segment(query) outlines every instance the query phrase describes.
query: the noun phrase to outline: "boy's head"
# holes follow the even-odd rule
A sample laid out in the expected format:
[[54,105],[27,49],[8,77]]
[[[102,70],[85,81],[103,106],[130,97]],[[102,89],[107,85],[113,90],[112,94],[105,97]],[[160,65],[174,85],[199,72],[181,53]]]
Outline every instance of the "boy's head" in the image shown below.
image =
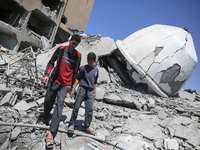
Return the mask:
[[96,54],[92,52],[90,52],[89,54],[88,52],[87,59],[88,65],[91,67],[93,67],[95,62],[96,62]]
[[81,39],[79,35],[75,34],[70,38],[72,39],[69,39],[69,50],[72,51],[76,48],[81,41]]
[[73,41],[74,40],[78,42],[79,44],[81,41],[81,39],[79,35],[78,34],[74,34],[73,36],[72,34],[71,41]]
[[95,61],[96,59],[96,54],[92,52],[90,52],[89,54],[88,52],[87,59],[87,60],[90,59]]

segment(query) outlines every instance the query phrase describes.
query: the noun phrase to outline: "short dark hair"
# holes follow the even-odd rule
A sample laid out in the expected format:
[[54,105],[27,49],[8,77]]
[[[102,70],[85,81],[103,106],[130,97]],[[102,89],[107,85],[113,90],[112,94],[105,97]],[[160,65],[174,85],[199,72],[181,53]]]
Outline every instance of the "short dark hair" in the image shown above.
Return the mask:
[[96,59],[96,54],[92,52],[90,52],[89,54],[88,52],[87,59],[91,59],[95,61]]
[[73,36],[72,34],[71,40],[74,40],[80,43],[81,41],[81,39],[79,35],[78,34],[74,34]]

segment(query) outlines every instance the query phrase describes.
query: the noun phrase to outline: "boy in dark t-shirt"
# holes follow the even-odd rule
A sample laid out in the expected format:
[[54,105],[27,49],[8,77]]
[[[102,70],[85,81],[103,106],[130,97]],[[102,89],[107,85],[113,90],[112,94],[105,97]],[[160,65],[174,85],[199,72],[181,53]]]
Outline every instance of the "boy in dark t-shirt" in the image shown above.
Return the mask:
[[72,133],[74,132],[74,128],[75,122],[77,118],[78,112],[82,102],[84,101],[85,103],[85,123],[84,130],[85,132],[90,134],[95,135],[95,132],[90,129],[89,127],[92,120],[94,100],[96,96],[96,85],[99,73],[99,72],[98,68],[94,66],[94,64],[96,61],[96,57],[95,53],[91,52],[87,55],[87,60],[88,64],[80,67],[79,71],[77,75],[77,78],[72,89],[70,96],[72,98],[74,95],[74,91],[77,85],[78,84],[79,84],[78,91],[77,89],[77,94],[75,100],[75,104],[70,121],[70,125],[69,126],[68,131]]

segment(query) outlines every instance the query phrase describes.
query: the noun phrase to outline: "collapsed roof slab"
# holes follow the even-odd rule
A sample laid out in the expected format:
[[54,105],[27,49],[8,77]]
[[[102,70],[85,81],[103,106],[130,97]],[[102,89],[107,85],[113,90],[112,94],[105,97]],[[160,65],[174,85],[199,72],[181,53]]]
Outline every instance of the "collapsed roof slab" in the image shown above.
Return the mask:
[[62,3],[56,2],[59,0],[48,1],[50,2],[45,2],[42,0],[20,0],[19,3],[22,6],[28,11],[30,12],[36,9],[38,9],[44,14],[50,18],[52,20],[56,21],[57,19],[57,14],[61,11],[61,7],[60,9]]
[[31,46],[34,52],[35,50],[36,52],[39,48],[43,48],[42,47],[38,45],[40,44],[36,44],[29,42],[25,41],[21,41],[19,47],[18,51],[20,51],[26,48]]
[[7,1],[2,1],[0,7],[0,20],[6,23],[12,25],[10,26],[21,28],[21,26],[22,26],[24,22],[23,21],[26,17],[28,13],[23,7],[19,6],[19,4],[12,0],[5,0]]
[[37,9],[33,10],[35,11],[32,11],[28,24],[27,28],[33,31],[39,35],[42,36],[47,37],[45,38],[50,39],[55,29],[55,25],[56,26],[54,22],[50,19]]
[[51,1],[47,0],[41,0],[44,5],[50,8],[51,11],[55,11],[59,12],[59,7],[60,9],[61,4],[60,0],[55,0]]
[[53,47],[54,46],[57,44],[67,42],[70,36],[70,34],[61,28],[59,26],[58,28],[55,39]]
[[4,47],[10,50],[14,50],[14,49],[18,42],[15,34],[2,26],[1,25],[2,25],[0,21],[0,43],[3,47]]
[[[133,67],[135,71],[131,72],[132,78],[137,83],[142,81],[147,84],[149,88],[156,92],[158,95],[166,97],[175,95],[185,84],[188,80],[192,73],[197,63],[197,58],[195,48],[193,42],[192,37],[189,32],[181,28],[171,26],[163,25],[152,25],[152,26],[145,28],[134,33],[122,41],[118,40],[116,43],[120,51],[127,61],[127,70],[131,71]],[[136,81],[138,77],[141,81]]]

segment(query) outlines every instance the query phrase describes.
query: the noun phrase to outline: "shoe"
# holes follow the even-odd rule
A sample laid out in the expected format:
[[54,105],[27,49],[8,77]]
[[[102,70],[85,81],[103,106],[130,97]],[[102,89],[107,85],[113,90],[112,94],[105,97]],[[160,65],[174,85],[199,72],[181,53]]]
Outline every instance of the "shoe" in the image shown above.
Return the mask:
[[92,135],[95,135],[95,132],[88,128],[86,128],[85,127],[84,132]]
[[54,147],[54,143],[53,136],[49,130],[47,130],[46,135],[46,139],[45,140],[47,149],[48,148],[53,148]]
[[68,128],[68,132],[70,133],[74,133],[74,125],[70,125]]

